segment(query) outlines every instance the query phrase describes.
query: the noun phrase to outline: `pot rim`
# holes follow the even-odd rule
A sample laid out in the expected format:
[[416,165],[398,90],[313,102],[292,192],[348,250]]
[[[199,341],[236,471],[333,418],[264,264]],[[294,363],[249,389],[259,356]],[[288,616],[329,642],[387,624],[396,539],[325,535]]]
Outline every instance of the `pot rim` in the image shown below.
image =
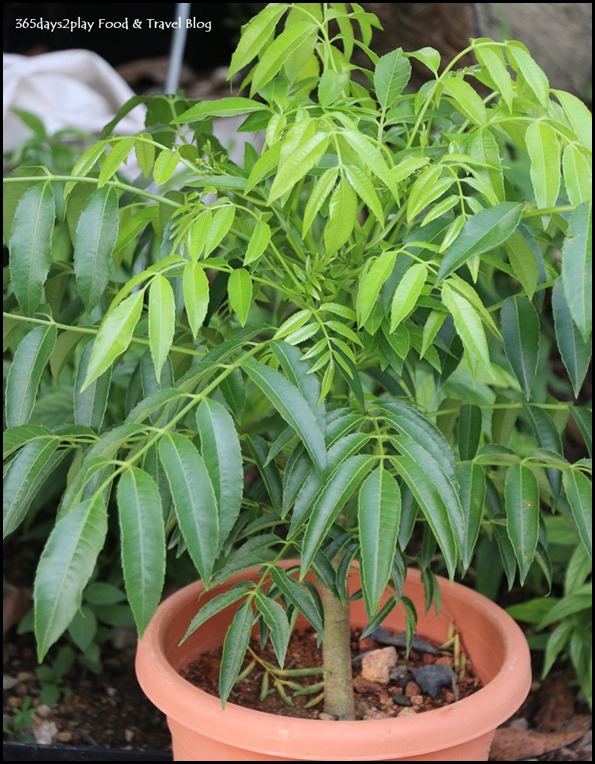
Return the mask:
[[[328,749],[329,736],[336,736],[345,755],[339,759],[334,756],[326,760],[383,760],[388,750],[394,750],[403,758],[449,748],[491,733],[518,709],[528,694],[531,682],[530,651],[522,630],[503,609],[482,595],[462,585],[436,575],[441,591],[443,613],[448,604],[470,607],[479,612],[502,642],[504,655],[500,669],[488,683],[474,694],[452,704],[413,716],[361,721],[330,721],[279,716],[229,703],[222,709],[220,699],[195,686],[183,678],[167,659],[164,652],[165,633],[172,618],[180,609],[195,601],[203,587],[201,582],[192,583],[172,595],[161,603],[139,643],[136,660],[137,678],[146,695],[172,720],[214,740],[274,756],[289,756],[306,760],[325,760],[320,752]],[[262,566],[255,566],[232,577],[225,582],[226,587],[255,574]],[[407,584],[421,586],[421,571],[408,569]],[[365,754],[361,753],[362,733],[366,733]],[[285,567],[295,566],[296,560],[280,562]],[[439,743],[428,741],[428,728]]]

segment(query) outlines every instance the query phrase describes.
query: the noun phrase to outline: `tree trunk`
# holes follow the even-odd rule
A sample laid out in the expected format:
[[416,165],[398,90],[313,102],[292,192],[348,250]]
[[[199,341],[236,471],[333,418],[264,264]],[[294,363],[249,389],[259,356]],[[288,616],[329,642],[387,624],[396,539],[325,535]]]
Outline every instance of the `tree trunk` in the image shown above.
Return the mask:
[[323,660],[325,694],[324,701],[324,711],[342,720],[355,720],[355,706],[352,675],[351,656],[351,635],[349,613],[349,606],[340,602],[329,589],[321,585],[320,592],[324,613]]

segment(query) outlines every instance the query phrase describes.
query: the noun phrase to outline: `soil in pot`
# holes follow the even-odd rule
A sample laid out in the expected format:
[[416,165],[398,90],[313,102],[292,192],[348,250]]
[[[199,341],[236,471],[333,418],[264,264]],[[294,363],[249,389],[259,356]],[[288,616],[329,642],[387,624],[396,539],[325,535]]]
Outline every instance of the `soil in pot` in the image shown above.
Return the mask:
[[[417,638],[414,649],[406,656],[405,634],[394,635],[380,629],[375,634],[376,640],[369,637],[361,639],[361,630],[352,630],[351,648],[357,719],[366,720],[412,715],[442,707],[471,695],[481,687],[480,679],[473,676],[471,664],[460,651],[454,637],[446,647]],[[289,643],[284,673],[280,671],[270,641],[262,648],[258,639],[253,639],[240,675],[244,678],[234,686],[228,702],[263,712],[307,719],[333,719],[323,712],[321,664],[322,654],[313,630],[294,631]],[[204,653],[180,673],[191,683],[212,695],[218,696],[218,681],[222,647]]]

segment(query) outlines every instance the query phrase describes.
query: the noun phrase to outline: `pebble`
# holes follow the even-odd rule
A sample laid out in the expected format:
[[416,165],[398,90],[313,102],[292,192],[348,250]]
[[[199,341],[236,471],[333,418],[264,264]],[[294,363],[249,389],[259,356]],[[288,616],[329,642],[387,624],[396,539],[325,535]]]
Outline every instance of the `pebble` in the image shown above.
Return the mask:
[[33,728],[33,733],[36,743],[43,745],[50,745],[55,739],[58,732],[58,726],[53,722],[43,721],[38,725]]
[[323,712],[319,712],[318,717],[321,720],[332,721],[336,721],[337,717],[334,715]]
[[353,681],[353,686],[355,691],[359,693],[364,693],[368,692],[375,693],[379,692],[383,686],[376,682],[371,681],[367,679],[361,675],[357,675]]
[[364,713],[363,720],[371,720],[386,719],[386,713],[374,708],[370,708]]
[[124,735],[126,742],[131,743],[134,738],[135,733],[133,730],[129,729],[125,729],[124,734]]
[[397,665],[397,653],[395,647],[390,646],[388,647],[371,651],[364,655],[362,661],[362,675],[365,679],[382,684],[388,684],[390,677],[390,671]]
[[405,694],[410,698],[414,696],[420,695],[421,690],[418,684],[414,682],[408,682],[405,688]]
[[109,687],[105,689],[109,697],[112,698],[116,696],[117,694],[117,689],[112,687]]
[[7,705],[11,708],[16,708],[21,706],[22,704],[22,697],[10,696],[7,701]]
[[453,662],[452,657],[448,656],[441,656],[434,661],[435,665],[447,665],[451,667],[452,667]]
[[412,707],[405,707],[400,710],[398,714],[399,717],[406,716],[412,716],[417,714],[416,710]]
[[3,691],[7,691],[13,689],[18,683],[18,678],[13,677],[9,675],[3,675]]
[[18,682],[25,682],[36,681],[37,677],[33,672],[22,671],[17,674],[17,678]]
[[44,704],[40,704],[36,709],[36,713],[39,718],[46,719],[51,715],[52,711],[50,707]]
[[63,743],[70,743],[74,737],[72,732],[66,731],[61,731],[56,736],[56,741]]
[[428,653],[424,653],[422,658],[424,665],[433,664],[437,662],[434,656]]
[[378,649],[379,645],[376,641],[369,637],[364,638],[359,640],[358,649],[362,652],[370,651],[371,650]]
[[411,699],[405,695],[397,693],[392,695],[393,702],[398,705],[407,707],[411,706]]
[[419,707],[423,705],[423,696],[421,695],[414,695],[410,697],[411,703],[411,705],[415,707]]

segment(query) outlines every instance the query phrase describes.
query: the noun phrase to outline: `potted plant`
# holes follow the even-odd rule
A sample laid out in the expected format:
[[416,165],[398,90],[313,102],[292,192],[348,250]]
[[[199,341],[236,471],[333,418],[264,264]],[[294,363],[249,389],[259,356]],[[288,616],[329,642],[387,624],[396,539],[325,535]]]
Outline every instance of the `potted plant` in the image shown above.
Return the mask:
[[[431,713],[447,722],[435,758],[486,758],[493,729],[519,706],[529,686],[528,651],[514,623],[473,591],[463,607],[461,588],[433,576],[432,564],[453,580],[469,568],[480,532],[497,549],[509,583],[548,563],[542,516],[556,510],[575,526],[590,555],[590,464],[565,460],[559,434],[570,415],[586,435],[587,411],[570,401],[554,401],[535,379],[548,346],[549,308],[553,310],[555,342],[577,395],[590,359],[590,113],[576,97],[550,89],[545,75],[521,43],[479,39],[444,67],[436,50],[395,51],[379,59],[368,47],[376,19],[358,4],[270,4],[244,28],[229,74],[244,72],[247,95],[191,104],[163,96],[149,105],[146,133],[131,137],[112,135],[117,119],[66,176],[24,169],[8,180],[6,215],[11,258],[7,315],[13,360],[6,384],[9,466],[5,494],[5,533],[13,531],[62,459],[70,464],[54,528],[39,562],[35,588],[35,623],[41,658],[73,619],[105,538],[111,506],[117,507],[126,591],[141,635],[140,682],[157,703],[162,695],[148,669],[163,664],[167,684],[176,690],[170,717],[176,758],[231,759],[229,746],[218,753],[209,744],[227,726],[239,759],[432,759],[417,718],[353,724],[348,610],[359,624],[402,626],[404,606],[411,626],[415,598],[423,635],[443,638],[448,619],[470,626],[461,636],[486,687],[475,695],[498,707],[488,726],[467,728],[470,704]],[[256,621],[281,660],[298,616],[323,632],[326,710],[342,722],[308,722],[312,739],[300,746],[304,730],[283,719],[274,744],[270,718],[258,743],[251,738],[261,714],[226,705]],[[51,429],[34,412],[47,363],[72,376],[74,417]],[[175,673],[194,654],[224,642],[220,699],[209,700]],[[167,601],[147,629],[161,596],[168,548],[190,557],[202,582]],[[213,134],[212,121],[242,116],[241,132],[265,135],[261,149],[247,142],[242,162],[233,162]],[[179,722],[192,696],[208,704],[192,718],[207,721],[199,751]],[[433,78],[415,94],[407,91],[412,58],[425,65]],[[132,152],[146,181],[127,182],[118,174]],[[443,596],[443,621],[421,615],[425,603]],[[67,241],[66,256],[53,262],[51,244],[59,237]],[[356,751],[355,740],[367,729],[376,742]],[[339,747],[324,754],[317,745],[332,735]],[[471,743],[471,753],[461,753],[454,731]],[[369,68],[352,62],[354,51],[369,58]],[[510,702],[503,699],[514,684],[521,694]],[[405,577],[410,559],[423,570]],[[247,750],[237,753],[241,737],[249,737]],[[477,63],[456,68],[470,53]],[[476,626],[463,611],[481,614]]]

